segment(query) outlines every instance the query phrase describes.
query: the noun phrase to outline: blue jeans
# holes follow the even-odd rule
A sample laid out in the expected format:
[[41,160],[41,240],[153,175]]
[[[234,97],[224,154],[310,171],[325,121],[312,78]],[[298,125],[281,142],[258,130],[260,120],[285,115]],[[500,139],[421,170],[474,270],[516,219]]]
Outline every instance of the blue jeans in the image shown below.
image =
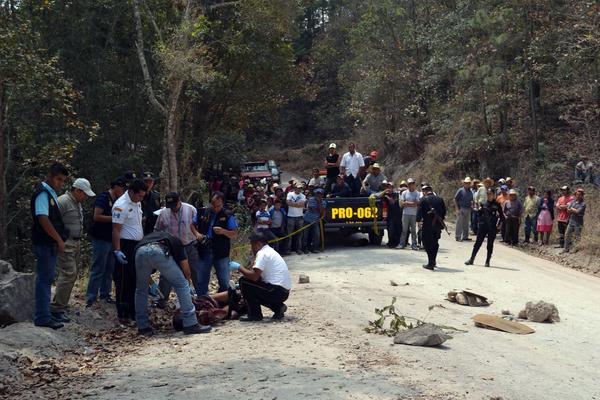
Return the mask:
[[113,254],[113,248],[112,243],[102,240],[92,239],[92,264],[90,270],[89,279],[87,288],[86,299],[88,303],[96,301],[99,291],[101,299],[110,297],[112,289],[112,276],[114,268],[114,264],[115,260]]
[[210,280],[210,276],[213,265],[215,269],[219,285],[219,292],[224,292],[228,290],[230,277],[229,263],[230,259],[226,257],[218,259],[214,259],[212,250],[208,249],[200,256],[199,265],[199,276],[197,294],[199,296],[208,294],[208,288]]
[[148,281],[154,269],[158,270],[160,274],[165,276],[172,285],[178,298],[180,304],[180,308],[184,328],[198,324],[195,311],[195,307],[192,302],[189,285],[181,269],[170,255],[168,258],[159,246],[151,245],[147,245],[141,247],[136,253],[135,259],[136,271],[136,281],[135,300],[136,320],[138,329],[144,329],[149,327],[148,306]]
[[[192,279],[192,283],[197,294],[199,292],[200,286],[198,285],[200,277],[200,260],[196,243],[195,241],[194,243],[184,246],[185,251],[187,256],[191,274]],[[167,277],[166,277],[161,274],[159,281],[159,289],[164,298],[168,300],[172,287]]]
[[[315,251],[319,248],[321,244],[320,239],[320,226],[318,222],[317,222],[305,230],[303,236],[303,250]],[[304,224],[307,225],[313,222],[306,221],[305,219]]]
[[526,216],[525,220],[524,221],[525,241],[529,243],[531,234],[532,232],[534,237],[534,242],[538,242],[537,221],[537,217],[535,216]]
[[51,286],[55,276],[55,271],[57,259],[57,247],[53,245],[34,245],[34,251],[37,258],[37,262],[35,286],[35,310],[34,321],[35,325],[49,323],[51,319],[50,302],[51,304]]

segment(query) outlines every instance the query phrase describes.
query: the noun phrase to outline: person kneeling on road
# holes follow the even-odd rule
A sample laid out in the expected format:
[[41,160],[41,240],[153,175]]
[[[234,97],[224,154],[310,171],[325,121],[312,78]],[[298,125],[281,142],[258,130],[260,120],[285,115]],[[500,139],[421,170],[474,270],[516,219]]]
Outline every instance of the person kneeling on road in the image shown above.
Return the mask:
[[287,306],[283,303],[288,299],[291,286],[291,279],[287,265],[281,256],[267,244],[268,238],[262,233],[254,233],[250,239],[252,250],[255,256],[255,260],[251,270],[233,263],[230,264],[244,276],[239,279],[240,289],[248,307],[248,316],[239,321],[261,321],[263,317],[261,309],[261,305],[268,307],[274,312],[272,319],[276,320],[283,319]]
[[149,322],[148,311],[148,282],[154,269],[167,279],[174,289],[179,301],[185,334],[205,333],[210,331],[212,327],[199,325],[197,319],[190,291],[191,272],[184,246],[180,239],[166,232],[154,232],[144,237],[137,245],[134,251],[136,272],[136,288],[135,293],[136,319],[139,335],[151,336],[154,332]]

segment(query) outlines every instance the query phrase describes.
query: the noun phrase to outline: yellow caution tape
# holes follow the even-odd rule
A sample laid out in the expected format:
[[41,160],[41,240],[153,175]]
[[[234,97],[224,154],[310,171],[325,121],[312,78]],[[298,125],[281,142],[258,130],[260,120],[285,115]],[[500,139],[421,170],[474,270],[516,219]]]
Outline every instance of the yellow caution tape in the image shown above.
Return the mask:
[[376,209],[377,211],[376,199],[377,201],[376,196],[373,195],[369,196],[369,206],[371,206],[374,223],[373,230],[375,235],[379,236],[379,228],[377,222],[377,214]]
[[[321,242],[321,247],[324,251],[324,235],[323,220],[322,218],[302,227],[299,229],[285,236],[270,240],[266,243],[271,244],[279,242],[289,238],[318,223],[320,224]],[[252,246],[249,244],[242,245],[236,246],[231,249],[232,252]]]

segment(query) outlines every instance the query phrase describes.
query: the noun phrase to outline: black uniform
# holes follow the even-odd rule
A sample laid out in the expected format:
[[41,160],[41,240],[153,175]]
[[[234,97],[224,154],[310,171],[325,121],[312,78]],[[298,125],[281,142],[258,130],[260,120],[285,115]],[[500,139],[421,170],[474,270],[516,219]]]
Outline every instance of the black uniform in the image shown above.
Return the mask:
[[387,247],[393,248],[399,245],[402,229],[402,216],[403,210],[400,205],[398,192],[393,192],[384,194],[384,200],[387,204],[388,208],[387,220],[388,240]]
[[443,221],[446,215],[446,207],[443,199],[435,195],[431,194],[423,197],[420,203],[417,215],[417,221],[423,223],[422,228],[423,244],[428,256],[428,267],[432,268],[436,266],[436,259],[439,248],[439,240],[441,236],[441,232],[444,226]]
[[160,209],[160,195],[157,191],[151,190],[153,191],[148,192],[142,201],[142,207],[143,215],[145,219],[144,228],[143,226],[144,235],[154,232],[154,227],[158,217],[153,213]]
[[477,212],[478,214],[478,231],[476,241],[473,248],[470,262],[473,262],[485,238],[487,237],[487,252],[486,265],[489,265],[493,251],[493,245],[496,238],[498,222],[504,223],[505,218],[500,204],[495,200],[490,201],[486,201]]

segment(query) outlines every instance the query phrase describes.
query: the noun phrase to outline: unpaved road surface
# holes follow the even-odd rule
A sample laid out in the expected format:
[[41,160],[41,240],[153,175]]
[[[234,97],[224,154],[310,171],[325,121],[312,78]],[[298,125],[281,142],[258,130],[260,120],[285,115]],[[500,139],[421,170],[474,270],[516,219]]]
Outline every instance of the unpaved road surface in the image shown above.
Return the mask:
[[[484,269],[480,255],[475,266],[466,267],[462,264],[469,254],[472,243],[457,243],[445,237],[442,242],[439,263],[442,267],[434,273],[423,269],[424,252],[367,247],[352,248],[337,244],[323,254],[289,257],[288,262],[296,282],[299,273],[309,274],[311,283],[294,287],[285,321],[245,324],[234,320],[216,328],[210,334],[187,337],[176,334],[140,339],[140,346],[124,352],[102,367],[93,378],[75,386],[64,398],[127,399],[335,399],[600,399],[598,333],[600,329],[600,280],[497,244],[492,268]],[[443,349],[393,345],[390,337],[365,333],[364,328],[374,316],[373,309],[389,304],[394,295],[401,313],[435,323],[452,326],[468,332],[454,334]],[[516,313],[529,301],[542,299],[557,304],[562,321],[554,324],[526,323],[536,330],[535,334],[521,336],[474,327],[470,317],[481,312],[499,315],[503,308]],[[467,288],[487,296],[494,303],[486,309],[465,307],[443,301],[448,290]],[[444,308],[436,307],[429,311],[428,306],[442,304]],[[400,286],[391,286],[392,279]]]

